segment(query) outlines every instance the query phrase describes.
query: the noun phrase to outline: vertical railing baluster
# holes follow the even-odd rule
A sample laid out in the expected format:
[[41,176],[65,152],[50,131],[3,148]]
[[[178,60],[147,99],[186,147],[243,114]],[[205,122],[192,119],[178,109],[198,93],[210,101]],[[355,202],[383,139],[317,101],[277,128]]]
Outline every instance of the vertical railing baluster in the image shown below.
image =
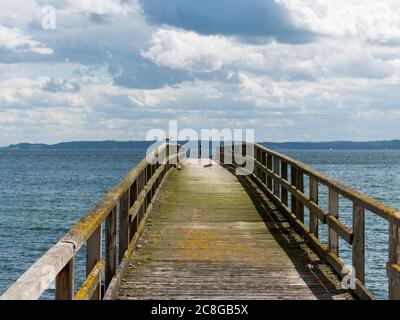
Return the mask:
[[[297,188],[297,169],[295,166],[291,165],[291,186]],[[291,213],[297,216],[297,199],[293,193],[291,193]]]
[[74,256],[60,272],[57,276],[56,279],[55,300],[74,300],[74,286],[75,260]]
[[[288,181],[288,166],[286,162],[282,160],[281,161],[281,177],[287,181]],[[288,193],[287,189],[283,186],[281,186],[281,199],[282,203],[286,206],[288,206]]]
[[[262,171],[259,165],[257,163],[256,166],[256,176],[260,179],[262,179]],[[256,160],[259,162],[261,162],[261,150],[259,148],[255,147],[256,149]]]
[[352,264],[354,268],[355,272],[355,277],[363,283],[365,282],[365,210],[360,204],[353,202],[353,222],[352,227],[353,231],[352,254]]
[[[272,155],[268,154],[267,155],[267,170],[268,168],[271,173],[272,171]],[[272,183],[273,185],[273,181],[272,177],[268,176],[267,177],[267,187],[273,194],[273,188]]]
[[106,219],[106,245],[105,256],[106,254],[105,261],[105,289],[107,289],[112,279],[116,273],[116,268],[117,248],[116,235],[117,231],[116,224],[116,208],[115,206]]
[[[310,186],[309,185],[310,199],[312,201],[318,205],[319,201],[319,190],[318,181],[314,176],[310,176],[309,180]],[[309,231],[318,238],[319,234],[319,223],[317,215],[315,214],[313,209],[311,208],[309,212]]]
[[[280,176],[280,160],[279,158],[275,156],[273,159],[273,164],[274,164],[273,168],[273,172],[277,175]],[[275,196],[280,197],[280,186],[279,182],[275,179],[274,180],[274,195],[277,195]]]
[[[389,221],[389,264],[395,264],[400,265],[400,227]],[[394,300],[400,300],[400,284],[398,274],[397,275],[397,279],[393,279],[390,275],[389,278],[389,299]]]
[[[262,163],[263,167],[265,167],[267,163],[267,156],[266,152],[262,151],[261,156],[261,165]],[[264,170],[262,174],[262,180],[263,184],[266,184],[267,182],[267,175]]]
[[[102,231],[101,223],[98,228],[94,231],[87,241],[86,264],[86,276],[88,276],[92,271],[97,262],[101,260],[101,251],[102,239],[101,235]],[[93,300],[101,300],[101,286],[99,285],[96,289],[92,297]]]
[[[328,199],[329,203],[328,214],[329,214],[337,218],[339,217],[339,196],[337,192],[329,188],[329,195]],[[339,240],[338,235],[333,229],[328,226],[328,245],[329,249],[333,252],[338,256],[339,256]]]
[[[297,190],[304,194],[304,174],[298,168],[297,171]],[[299,220],[303,223],[304,223],[304,205],[300,200],[296,199],[297,204],[296,205],[297,216]]]
[[129,243],[128,226],[129,220],[128,222],[129,216],[128,217],[129,211],[129,191],[124,193],[119,202],[119,262],[121,262],[123,258],[124,254],[128,247]]

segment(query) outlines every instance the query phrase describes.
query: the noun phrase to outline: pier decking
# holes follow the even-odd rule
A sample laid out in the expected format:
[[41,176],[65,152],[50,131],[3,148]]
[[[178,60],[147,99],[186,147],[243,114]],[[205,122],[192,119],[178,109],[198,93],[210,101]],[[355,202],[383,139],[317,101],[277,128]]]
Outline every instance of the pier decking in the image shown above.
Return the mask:
[[[229,145],[219,148],[216,159],[183,159],[186,152],[181,150],[180,146],[164,144],[147,156],[55,245],[37,261],[2,295],[0,299],[38,299],[54,280],[56,284],[55,298],[61,300],[122,299],[373,299],[373,295],[365,285],[365,212],[368,211],[388,221],[390,228],[388,236],[389,257],[386,262],[390,299],[400,299],[400,212],[392,208],[325,176],[304,164],[259,145]],[[75,290],[75,254],[86,245],[86,281]],[[344,198],[353,202],[353,222],[351,228],[340,221],[340,198]],[[348,269],[340,258],[339,237],[352,246],[352,270]],[[328,209],[319,207],[320,185],[328,189]],[[328,231],[328,246],[320,241],[319,224],[326,224]],[[305,207],[309,210],[309,220],[305,222]],[[254,165],[249,167],[241,163],[242,159]],[[247,175],[236,175],[238,169]],[[310,184],[306,193],[304,183]],[[346,285],[346,289],[342,288],[342,279]]]
[[244,177],[238,178],[214,161],[212,166],[203,167],[211,161],[205,160],[200,163],[196,160],[184,164],[182,170],[174,171],[166,182],[155,205],[144,234],[129,263],[130,264],[114,296],[109,297],[116,299],[318,299],[349,298],[351,295],[344,295],[322,276],[316,255],[308,257],[301,246],[305,241],[294,234],[287,221],[271,202],[252,189],[251,182]]

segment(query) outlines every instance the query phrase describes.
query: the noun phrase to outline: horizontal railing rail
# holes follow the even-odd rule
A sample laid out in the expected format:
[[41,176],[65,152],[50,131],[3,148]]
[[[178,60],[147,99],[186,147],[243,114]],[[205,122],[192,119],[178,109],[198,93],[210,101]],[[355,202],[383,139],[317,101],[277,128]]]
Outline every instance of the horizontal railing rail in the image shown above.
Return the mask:
[[[355,286],[353,290],[358,297],[364,299],[374,299],[374,295],[365,287],[365,211],[371,212],[388,221],[389,225],[388,243],[389,257],[386,265],[389,284],[389,299],[400,299],[400,215],[399,211],[341,183],[324,175],[307,165],[284,155],[257,144],[252,145],[238,144],[224,145],[219,148],[219,161],[243,167],[244,162],[252,162],[254,169],[250,173],[256,182],[286,215],[292,223],[308,241],[317,254],[327,262],[336,272],[340,277],[355,276]],[[340,197],[350,200],[352,204],[352,228],[347,227],[340,219]],[[352,246],[352,262],[353,270],[349,270],[339,256],[339,237]],[[326,186],[328,191],[328,208],[327,213],[319,204],[320,186]],[[326,224],[328,231],[328,244],[326,247],[319,239],[319,223]],[[304,221],[304,207],[309,208],[309,219],[308,223]],[[309,183],[309,194],[305,193],[304,184],[307,175]]]
[[[153,201],[170,169],[176,166],[180,159],[179,146],[170,144],[162,144],[152,152],[129,172],[112,190],[108,192],[98,204],[91,210],[56,244],[51,248],[26,271],[0,298],[4,300],[38,300],[55,279],[55,298],[59,300],[94,300],[101,299],[115,276],[118,268],[126,255],[132,251],[132,245],[143,229],[146,213],[151,209]],[[86,244],[86,279],[75,295],[75,261],[77,252]],[[102,257],[102,232],[105,228],[105,257]],[[119,229],[117,235],[117,224],[119,224]]]

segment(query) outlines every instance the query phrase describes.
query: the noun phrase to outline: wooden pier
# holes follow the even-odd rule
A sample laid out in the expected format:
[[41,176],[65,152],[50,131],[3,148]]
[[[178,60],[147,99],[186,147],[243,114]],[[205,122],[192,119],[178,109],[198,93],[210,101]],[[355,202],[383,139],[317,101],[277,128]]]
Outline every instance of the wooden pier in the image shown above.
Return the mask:
[[[0,299],[39,299],[52,282],[56,281],[55,298],[64,300],[113,299],[127,300],[140,299],[374,299],[365,284],[365,210],[369,211],[388,221],[390,228],[388,239],[389,256],[386,260],[390,299],[400,299],[400,213],[395,209],[383,204],[323,175],[304,164],[259,145],[231,145],[219,148],[216,159],[182,159],[185,153],[176,145],[163,144],[140,163],[55,245],[30,268],[2,295]],[[87,247],[86,263],[87,279],[75,291],[75,255],[83,246]],[[351,229],[340,221],[340,198],[345,198],[353,202],[353,223]],[[348,270],[340,258],[339,237],[351,245],[354,270]],[[329,207],[327,212],[317,204],[322,184],[328,188]],[[324,246],[319,238],[318,228],[320,223],[328,225],[328,246]],[[237,159],[249,161],[255,165],[250,170]],[[341,279],[350,280],[350,287],[343,288]],[[309,208],[309,221],[304,221],[304,209]],[[309,192],[305,193],[304,183],[309,182]]]

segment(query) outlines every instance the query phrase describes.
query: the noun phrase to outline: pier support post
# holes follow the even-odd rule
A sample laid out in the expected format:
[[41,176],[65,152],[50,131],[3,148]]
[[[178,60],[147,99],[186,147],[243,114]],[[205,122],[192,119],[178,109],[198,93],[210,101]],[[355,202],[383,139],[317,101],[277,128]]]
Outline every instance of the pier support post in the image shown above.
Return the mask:
[[114,208],[109,215],[106,220],[106,250],[105,255],[106,253],[105,261],[106,265],[105,266],[105,285],[106,289],[107,289],[112,279],[116,273],[116,242],[116,208]]
[[[271,173],[272,171],[272,166],[273,160],[272,155],[267,154],[267,168]],[[269,192],[273,193],[273,179],[269,176],[267,176],[267,188],[271,191]]]
[[356,203],[353,203],[353,226],[352,224],[353,232],[352,255],[352,264],[354,268],[356,278],[363,283],[365,282],[365,209],[360,205]]
[[[291,166],[291,185],[296,188],[297,188],[297,169],[292,164]],[[297,218],[297,200],[296,196],[292,193],[291,194],[291,213],[295,215]]]
[[[300,170],[296,170],[297,172],[296,178],[297,180],[297,190],[304,194],[304,174]],[[295,200],[297,201],[296,208],[297,214],[296,214],[299,220],[303,223],[304,223],[304,204],[299,200]]]
[[[310,189],[309,187],[310,193],[310,200],[314,202],[317,206],[318,205],[319,199],[319,188],[317,179],[313,176],[310,176]],[[309,220],[309,230],[314,236],[318,238],[319,232],[319,223],[317,215],[313,212],[313,209],[310,209]]]
[[387,268],[388,268],[389,284],[389,299],[394,300],[400,300],[400,268],[398,267],[400,264],[400,230],[399,226],[395,225],[394,223],[390,223],[389,232],[389,262]]
[[[95,266],[101,259],[101,254],[102,236],[101,238],[102,229],[101,224],[93,233],[87,241],[86,276],[89,276]],[[94,300],[101,300],[101,289],[100,284],[94,292],[92,298]]]
[[123,258],[124,254],[128,247],[129,243],[128,244],[129,239],[128,234],[128,226],[129,198],[129,193],[125,192],[120,201],[119,210],[119,262],[121,262]]
[[[329,214],[337,218],[339,217],[339,197],[338,193],[331,189],[329,189],[329,194],[328,198],[329,202]],[[338,256],[339,256],[339,240],[338,235],[333,229],[328,226],[328,246],[330,250]]]
[[[288,181],[288,166],[286,162],[285,161],[281,161],[281,176],[284,180]],[[282,203],[286,206],[288,206],[288,193],[287,189],[283,186],[281,186],[281,197]]]
[[56,282],[55,299],[58,300],[73,300],[74,298],[74,266],[75,258],[72,258],[69,262],[61,271],[57,276],[56,278]]
[[[280,176],[280,162],[278,157],[274,157],[273,162],[273,171],[276,175]],[[274,195],[280,198],[280,186],[277,180],[274,179]]]

